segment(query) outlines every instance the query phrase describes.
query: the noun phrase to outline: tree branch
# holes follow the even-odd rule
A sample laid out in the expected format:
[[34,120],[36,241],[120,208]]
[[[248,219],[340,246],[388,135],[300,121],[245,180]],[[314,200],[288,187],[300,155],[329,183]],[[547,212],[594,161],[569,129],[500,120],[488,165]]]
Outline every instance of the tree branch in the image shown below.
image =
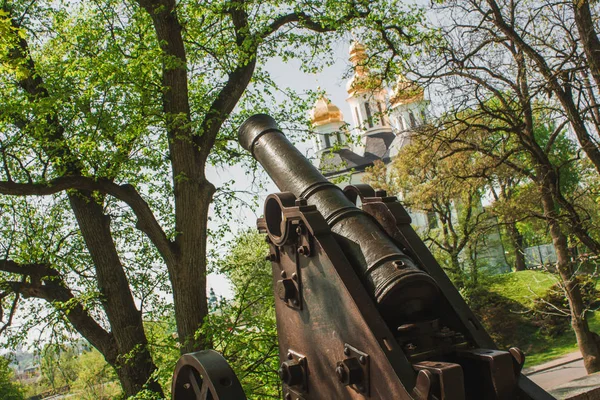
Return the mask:
[[29,282],[25,281],[3,281],[0,285],[25,298],[33,297],[45,300],[55,308],[68,309],[64,314],[75,329],[79,332],[110,361],[116,362],[118,353],[116,343],[113,335],[100,326],[90,315],[82,304],[76,299],[71,291],[66,286],[62,277],[58,271],[46,264],[20,264],[10,260],[0,260],[0,271],[16,274],[29,278]]
[[132,209],[138,220],[136,227],[147,235],[158,250],[167,263],[173,262],[176,256],[172,242],[168,239],[149,206],[133,186],[129,184],[119,185],[107,179],[94,179],[81,176],[64,176],[52,180],[46,183],[21,183],[6,181],[0,181],[0,194],[22,196],[32,195],[36,196],[51,195],[63,191],[72,189],[94,191],[108,194],[124,202]]

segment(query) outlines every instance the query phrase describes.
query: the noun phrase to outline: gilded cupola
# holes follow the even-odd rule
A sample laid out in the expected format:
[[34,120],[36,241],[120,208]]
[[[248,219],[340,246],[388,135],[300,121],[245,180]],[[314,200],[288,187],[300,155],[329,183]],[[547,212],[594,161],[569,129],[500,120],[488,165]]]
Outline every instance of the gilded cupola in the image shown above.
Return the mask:
[[351,96],[357,93],[362,93],[376,89],[381,86],[381,81],[377,78],[371,76],[367,63],[368,57],[366,52],[366,48],[362,43],[355,41],[351,46],[349,52],[349,60],[353,66],[354,73],[352,77],[348,82],[346,86],[347,93]]
[[409,80],[405,77],[402,74],[398,79],[395,87],[394,87],[390,101],[392,107],[423,101],[424,97],[424,92],[423,88],[414,82]]
[[317,100],[310,114],[312,125],[316,127],[324,125],[335,122],[343,122],[343,117],[342,113],[339,108],[335,105],[328,99],[324,96]]

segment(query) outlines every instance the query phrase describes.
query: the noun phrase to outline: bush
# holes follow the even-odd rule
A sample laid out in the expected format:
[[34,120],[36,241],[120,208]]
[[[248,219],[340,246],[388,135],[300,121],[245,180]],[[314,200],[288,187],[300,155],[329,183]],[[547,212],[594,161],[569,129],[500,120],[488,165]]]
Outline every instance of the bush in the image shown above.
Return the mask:
[[[557,337],[570,329],[570,315],[568,301],[561,285],[557,283],[551,286],[546,294],[540,298],[534,299],[533,312],[532,322],[539,327],[541,333],[553,337]],[[599,293],[596,287],[596,283],[594,279],[588,275],[579,275],[575,277],[577,283],[580,287],[585,307],[589,309],[593,309],[597,307],[599,300]]]
[[[507,349],[513,346],[519,346],[522,338],[535,332],[537,328],[527,317],[526,310],[520,303],[498,294],[487,290],[484,286],[474,287],[463,290],[463,296],[473,311],[500,349]],[[528,349],[521,349],[525,351]]]
[[0,356],[0,398],[4,400],[20,400],[24,399],[24,391],[22,386],[18,383],[14,381],[14,374],[9,364],[9,360],[7,358]]

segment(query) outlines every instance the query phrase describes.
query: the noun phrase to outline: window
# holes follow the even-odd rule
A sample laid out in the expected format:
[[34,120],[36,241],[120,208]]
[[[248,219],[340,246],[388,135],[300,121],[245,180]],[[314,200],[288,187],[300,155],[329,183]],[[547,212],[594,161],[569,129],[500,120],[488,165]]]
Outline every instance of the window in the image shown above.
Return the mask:
[[399,116],[398,119],[399,128],[402,132],[403,131],[406,129],[404,124],[404,120],[402,116]]
[[425,110],[421,110],[421,112],[422,122],[425,123],[426,121],[426,115]]
[[356,121],[357,124],[360,129],[361,124],[360,115],[358,111],[358,109],[356,106],[354,110],[355,111]]
[[327,148],[331,147],[330,140],[330,135],[328,134],[324,134],[325,146],[325,148]]
[[377,102],[378,111],[380,116],[381,124],[381,125],[385,126],[386,124],[386,122],[384,116],[382,107],[381,102]]
[[409,111],[410,126],[411,128],[415,128],[417,124],[415,117],[412,111]]
[[437,216],[435,212],[429,212],[427,213],[427,217],[428,225],[429,229],[436,229],[438,226],[438,220]]
[[341,135],[339,131],[336,132],[337,144],[340,145],[342,144],[342,140]]
[[373,126],[372,116],[370,106],[368,102],[366,103],[365,104],[365,109],[369,128],[372,128]]

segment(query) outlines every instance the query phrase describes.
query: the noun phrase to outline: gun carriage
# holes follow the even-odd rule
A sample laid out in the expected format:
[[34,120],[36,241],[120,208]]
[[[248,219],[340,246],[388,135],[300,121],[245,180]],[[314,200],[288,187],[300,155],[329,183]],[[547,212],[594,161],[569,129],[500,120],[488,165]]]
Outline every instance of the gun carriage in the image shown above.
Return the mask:
[[[409,215],[396,198],[363,184],[346,186],[343,190],[330,182],[290,143],[270,116],[259,114],[248,119],[239,130],[239,142],[259,161],[282,192],[269,195],[265,201],[264,216],[258,220],[258,228],[265,236],[271,250],[266,258],[271,261],[281,364],[279,371],[285,400],[347,399],[452,400],[544,400],[553,398],[520,373],[525,359],[519,349],[498,350],[490,337],[411,226]],[[176,367],[173,382],[173,398],[177,400],[196,399],[246,399],[238,380],[222,357],[213,350],[183,355]]]

